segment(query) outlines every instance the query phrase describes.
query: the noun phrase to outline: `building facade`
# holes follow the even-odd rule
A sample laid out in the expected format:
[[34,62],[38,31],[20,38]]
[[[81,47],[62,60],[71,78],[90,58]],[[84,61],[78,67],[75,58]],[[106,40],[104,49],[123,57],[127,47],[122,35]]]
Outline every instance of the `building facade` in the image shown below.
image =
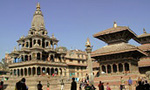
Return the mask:
[[[139,68],[146,68],[141,65],[146,59],[145,65],[148,60],[148,62],[150,61],[148,52],[149,48],[150,47],[146,44],[149,43],[149,34],[145,33],[145,34],[141,36],[136,35],[129,27],[123,26],[117,26],[117,24],[115,21],[113,27],[103,31],[97,33],[93,35],[94,37],[107,43],[107,45],[96,50],[92,52],[92,58],[94,58],[99,64],[99,72],[98,70],[99,77],[96,77],[95,80],[97,82],[95,82],[97,85],[100,80],[106,84],[108,81],[113,89],[114,90],[118,90],[120,86],[121,82],[121,78],[122,76],[125,82],[126,88],[128,88],[128,82],[129,77],[131,77],[133,81],[134,86],[135,85],[138,78],[141,77],[142,73],[140,72],[142,72],[145,74],[146,71],[148,71],[148,67],[145,71],[140,70]],[[137,41],[142,44],[142,45],[138,47],[130,44],[128,43],[130,39],[135,39],[133,40]],[[147,63],[148,66],[146,67],[150,66],[150,64]],[[144,49],[145,47],[146,49],[146,50]],[[96,68],[98,66],[97,64]]]

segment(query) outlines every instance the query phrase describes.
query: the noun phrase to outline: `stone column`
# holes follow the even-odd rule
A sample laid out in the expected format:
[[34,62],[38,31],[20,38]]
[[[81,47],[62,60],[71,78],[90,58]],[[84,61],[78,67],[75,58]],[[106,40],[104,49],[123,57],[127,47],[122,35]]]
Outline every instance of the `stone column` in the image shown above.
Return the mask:
[[23,67],[23,76],[25,76],[25,69]]
[[21,78],[21,69],[19,69],[19,75]]
[[28,62],[30,59],[30,55],[28,55]]
[[123,72],[125,72],[125,67],[124,63],[122,63],[123,67]]
[[87,57],[88,67],[87,65],[88,69],[89,81],[90,85],[93,85],[94,83],[93,69],[92,66],[93,68],[92,64],[91,55],[92,47],[90,43],[89,38],[88,38],[85,46],[86,46]]
[[130,73],[132,73],[131,66],[131,61],[129,64],[129,69]]
[[29,76],[29,71],[27,67],[27,76]]
[[110,67],[111,65],[111,73],[115,73],[113,71],[113,65],[111,63]]
[[102,64],[101,66],[99,62],[99,67],[100,65],[99,70],[99,75],[103,74],[102,73]]
[[28,40],[28,48],[30,48],[30,40]]
[[35,76],[37,76],[37,67],[35,67]]
[[42,48],[42,39],[40,39],[41,45],[40,45]]
[[31,67],[31,76],[33,76],[33,67]]
[[42,52],[40,52],[40,60],[42,60]]
[[51,49],[51,44],[49,40],[49,46]]
[[119,73],[119,66],[118,65],[120,64],[116,64],[117,68],[117,73]]

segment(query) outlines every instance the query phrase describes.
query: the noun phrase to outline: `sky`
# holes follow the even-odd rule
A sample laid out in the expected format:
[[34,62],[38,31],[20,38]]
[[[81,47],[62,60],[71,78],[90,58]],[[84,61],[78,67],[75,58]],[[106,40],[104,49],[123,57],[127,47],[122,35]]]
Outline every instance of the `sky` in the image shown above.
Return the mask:
[[[35,11],[37,2],[39,2],[41,7],[42,12],[44,16],[45,26],[48,32],[49,37],[50,36],[54,33],[55,37],[59,40],[58,46],[62,46],[67,47],[68,50],[73,49],[79,49],[85,51],[85,44],[88,37],[89,37],[90,41],[93,46],[93,51],[106,45],[108,45],[106,43],[93,37],[93,34],[104,30],[113,27],[113,22],[116,21],[118,26],[129,26],[131,30],[132,30],[138,35],[142,34],[143,33],[143,29],[144,27],[149,34],[150,32],[150,0],[1,0],[0,3],[0,56],[0,60],[5,57],[5,53],[9,53],[13,50],[16,45],[17,47],[17,42],[16,42],[20,37],[24,35],[27,36],[28,32],[31,27],[31,22]],[[130,44],[138,46],[139,44],[133,40],[130,40]]]

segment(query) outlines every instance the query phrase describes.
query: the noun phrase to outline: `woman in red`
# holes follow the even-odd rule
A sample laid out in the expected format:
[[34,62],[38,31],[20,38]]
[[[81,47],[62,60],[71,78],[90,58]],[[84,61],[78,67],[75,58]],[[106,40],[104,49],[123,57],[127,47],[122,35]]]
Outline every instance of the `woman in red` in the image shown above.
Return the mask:
[[99,88],[99,90],[104,90],[104,87],[102,82],[100,81],[98,86]]
[[111,89],[109,85],[109,83],[107,83],[106,90],[111,90]]

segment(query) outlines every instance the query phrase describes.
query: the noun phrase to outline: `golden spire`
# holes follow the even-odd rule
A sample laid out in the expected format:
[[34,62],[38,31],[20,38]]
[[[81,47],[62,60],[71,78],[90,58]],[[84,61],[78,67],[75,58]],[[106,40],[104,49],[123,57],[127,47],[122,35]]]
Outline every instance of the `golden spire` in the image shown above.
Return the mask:
[[40,8],[40,3],[38,1],[36,8],[38,11]]
[[87,38],[87,41],[85,46],[88,47],[92,46],[91,45],[89,38]]
[[143,33],[147,33],[144,27],[143,29]]
[[115,20],[113,26],[115,29],[117,26],[117,24]]

